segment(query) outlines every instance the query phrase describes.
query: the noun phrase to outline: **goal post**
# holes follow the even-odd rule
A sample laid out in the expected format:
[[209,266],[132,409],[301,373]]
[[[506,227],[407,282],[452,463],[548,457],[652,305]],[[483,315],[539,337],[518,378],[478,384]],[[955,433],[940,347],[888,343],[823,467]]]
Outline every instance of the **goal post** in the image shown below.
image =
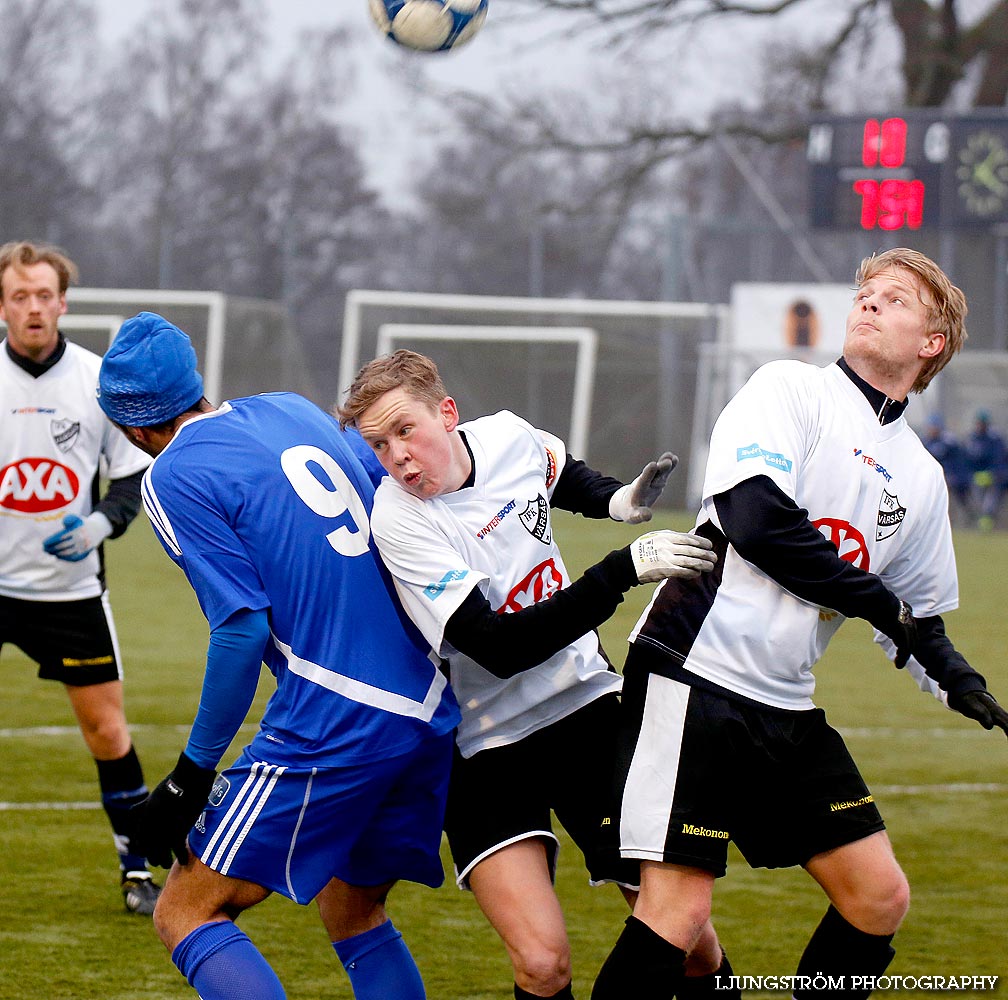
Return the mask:
[[596,363],[598,335],[594,329],[583,327],[539,327],[386,323],[379,326],[376,347],[376,356],[392,352],[397,341],[419,341],[529,343],[570,343],[576,345],[575,373],[567,445],[570,453],[579,456],[587,454]]

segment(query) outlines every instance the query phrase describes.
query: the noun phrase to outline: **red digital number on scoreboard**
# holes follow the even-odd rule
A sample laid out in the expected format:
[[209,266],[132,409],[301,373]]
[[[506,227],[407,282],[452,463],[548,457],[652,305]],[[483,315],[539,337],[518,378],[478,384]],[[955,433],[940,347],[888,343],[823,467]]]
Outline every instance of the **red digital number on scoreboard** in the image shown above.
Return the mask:
[[925,183],[919,180],[886,179],[881,181],[863,179],[854,182],[853,189],[861,198],[861,208],[860,225],[865,229],[878,228],[889,231],[903,228],[918,229],[922,226],[924,211]]
[[[864,178],[853,181],[853,190],[861,199],[860,226],[867,230],[877,228],[890,231],[902,228],[919,229],[923,223],[924,213],[925,185],[922,180],[893,177],[880,179]],[[904,166],[907,148],[907,124],[904,119],[895,117],[883,120],[867,119],[864,124],[862,146],[862,164],[870,168],[897,169]]]

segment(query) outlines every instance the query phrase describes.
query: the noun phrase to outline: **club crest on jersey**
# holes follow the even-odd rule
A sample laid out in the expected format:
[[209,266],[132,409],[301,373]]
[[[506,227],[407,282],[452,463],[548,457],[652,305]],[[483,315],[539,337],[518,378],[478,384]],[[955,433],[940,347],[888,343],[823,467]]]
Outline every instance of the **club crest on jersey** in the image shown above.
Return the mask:
[[524,511],[520,512],[520,520],[527,531],[534,537],[545,544],[550,545],[552,540],[549,526],[548,503],[542,495],[538,495],[535,499],[529,501]]
[[79,490],[79,479],[72,469],[56,461],[39,457],[27,457],[0,468],[0,507],[28,514],[44,513],[65,507],[77,497]]
[[80,429],[80,422],[63,419],[50,421],[50,429],[54,442],[61,452],[66,453],[71,450],[79,437]]
[[876,539],[881,540],[888,538],[895,534],[902,523],[906,513],[906,508],[901,505],[897,496],[883,490],[879,505]]

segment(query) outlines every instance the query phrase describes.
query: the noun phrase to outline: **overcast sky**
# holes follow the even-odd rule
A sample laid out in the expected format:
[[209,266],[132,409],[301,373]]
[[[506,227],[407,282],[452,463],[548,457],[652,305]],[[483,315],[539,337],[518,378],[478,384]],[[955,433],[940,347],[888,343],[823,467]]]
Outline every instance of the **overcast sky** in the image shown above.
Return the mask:
[[[302,28],[342,25],[355,29],[352,57],[362,80],[351,104],[345,109],[349,124],[365,136],[363,152],[374,182],[393,201],[424,154],[436,144],[424,142],[424,131],[437,127],[426,123],[417,130],[412,99],[396,87],[404,62],[422,66],[441,85],[483,90],[500,86],[522,93],[546,93],[558,88],[572,92],[575,101],[592,114],[605,106],[614,117],[629,108],[645,119],[673,108],[678,113],[698,120],[730,93],[743,102],[755,96],[745,82],[755,79],[766,50],[752,42],[751,24],[745,31],[725,31],[719,21],[708,33],[695,29],[683,40],[667,48],[665,36],[657,36],[659,45],[642,60],[638,51],[615,51],[596,42],[572,41],[565,36],[570,20],[529,22],[528,17],[516,28],[515,7],[507,0],[491,0],[489,17],[480,35],[454,52],[405,55],[379,34],[371,21],[367,0],[266,0],[272,45],[281,61],[291,53]],[[103,34],[112,41],[130,31],[158,0],[97,0],[103,19]],[[803,21],[828,22],[835,14],[835,0],[810,0],[803,8]]]
[[[506,30],[504,10],[497,14],[495,5],[482,32],[467,45],[450,53],[418,54],[406,57],[391,43],[381,37],[370,17],[367,0],[270,0],[265,5],[269,19],[269,30],[278,61],[282,61],[293,52],[299,33],[306,28],[342,25],[355,29],[354,63],[361,78],[353,103],[346,108],[348,124],[365,137],[364,155],[373,175],[372,180],[394,203],[417,159],[427,148],[412,125],[414,117],[413,109],[394,84],[404,58],[415,60],[441,84],[480,89],[494,86],[500,74],[514,75],[516,52],[513,35]],[[140,19],[154,6],[155,0],[97,0],[104,36],[113,42],[135,28]],[[553,51],[548,61],[533,55],[528,57],[544,75],[561,75]],[[579,59],[567,60],[569,66],[576,67]]]

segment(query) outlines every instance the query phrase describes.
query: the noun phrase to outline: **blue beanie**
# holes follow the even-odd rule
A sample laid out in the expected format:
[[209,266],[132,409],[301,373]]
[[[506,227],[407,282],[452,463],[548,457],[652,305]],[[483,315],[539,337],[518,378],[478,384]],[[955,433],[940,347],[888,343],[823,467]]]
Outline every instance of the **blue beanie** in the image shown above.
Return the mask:
[[197,369],[197,358],[188,335],[158,314],[142,311],[122,324],[100,367],[97,396],[100,407],[112,421],[123,426],[144,427],[166,422],[191,408],[203,398],[203,381]]

